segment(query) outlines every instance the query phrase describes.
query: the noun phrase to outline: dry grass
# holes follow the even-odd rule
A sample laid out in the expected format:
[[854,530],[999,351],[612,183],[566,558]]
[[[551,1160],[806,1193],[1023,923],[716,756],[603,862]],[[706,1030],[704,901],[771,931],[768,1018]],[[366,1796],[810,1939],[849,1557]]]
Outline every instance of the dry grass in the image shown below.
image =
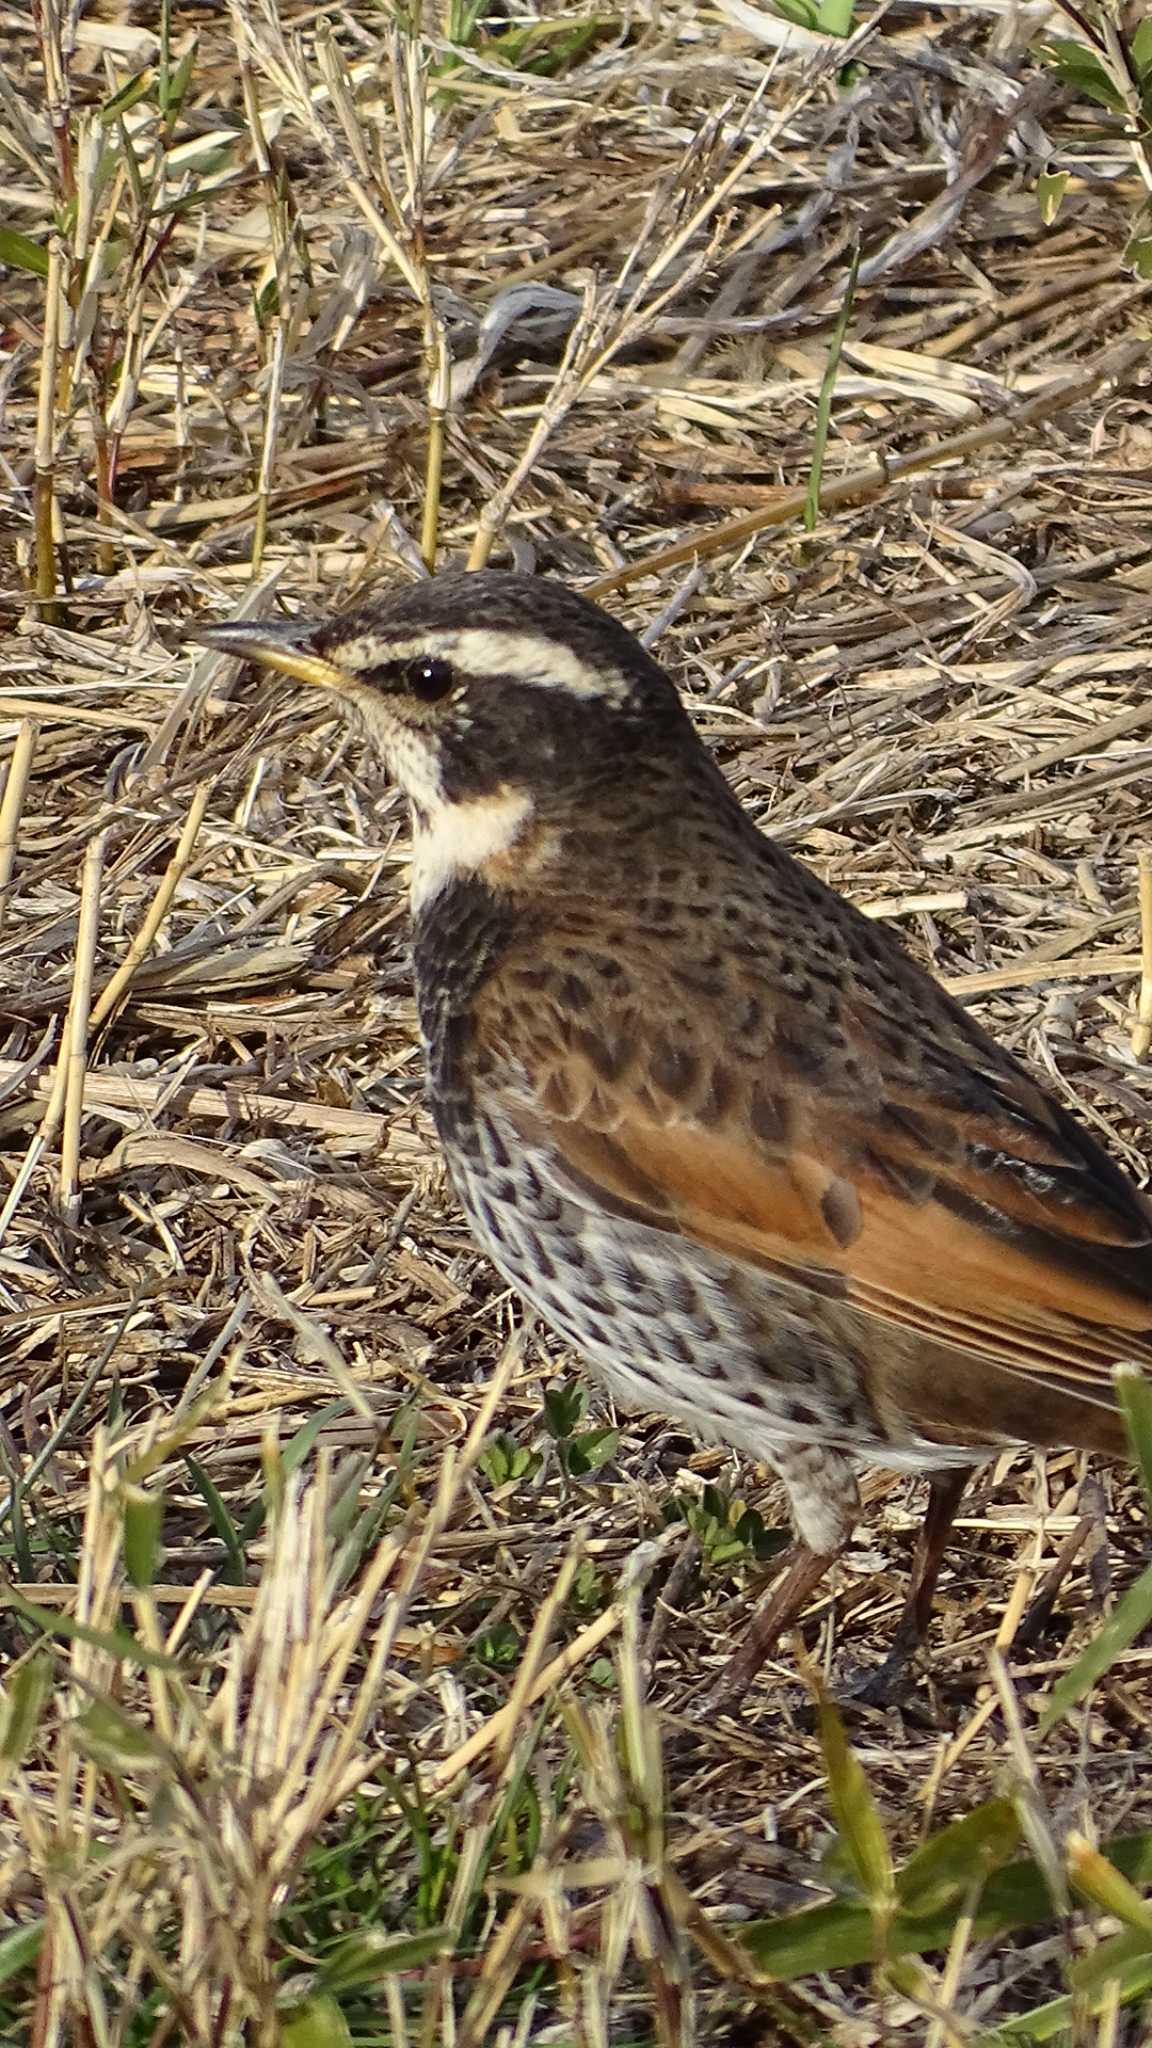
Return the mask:
[[[649,1419],[583,1414],[568,1360],[529,1336],[451,1207],[422,1105],[405,943],[405,817],[315,705],[184,649],[189,621],[272,604],[340,605],[432,558],[529,562],[596,589],[658,640],[748,806],[837,886],[885,919],[1143,1173],[1152,1093],[1152,910],[1146,842],[1152,743],[1152,416],[1145,385],[1152,288],[1121,261],[1148,162],[1087,102],[1061,99],[1026,47],[1040,10],[887,7],[838,81],[844,53],[781,54],[748,33],[746,7],[508,7],[487,38],[455,6],[411,33],[372,1],[172,7],[8,10],[0,131],[8,239],[1,397],[8,536],[0,830],[2,1406],[7,1732],[0,1744],[0,2034],[42,2048],[442,2042],[985,2043],[1078,1984],[1032,2035],[1112,2048],[1142,2040],[1148,1909],[1087,1841],[1137,1834],[1124,1867],[1148,1883],[1150,1649],[1125,1648],[1085,1708],[1039,1736],[1038,1713],[1109,1599],[1098,1548],[1076,1553],[1046,1632],[1014,1643],[1029,1589],[1078,1523],[1079,1460],[1004,1461],[976,1487],[942,1586],[933,1671],[909,1713],[859,1718],[860,1777],[788,1655],[764,1673],[740,1725],[694,1729],[687,1710],[743,1625],[782,1505],[759,1475]],[[835,1677],[877,1657],[898,1607],[918,1502],[910,1483],[877,1477],[859,1541],[805,1627],[811,1653]],[[897,1870],[931,1829],[982,1805],[1003,1858],[1026,1851],[1051,1888],[992,1917],[978,1876],[937,1896],[933,1940],[908,1940]],[[817,406],[855,245],[862,257],[831,409],[821,519],[804,531]],[[1114,1577],[1130,1579],[1147,1539],[1136,1483],[1105,1475]],[[861,1902],[786,1964],[775,1922],[833,1887]],[[1044,226],[1033,187],[1046,167],[1070,172],[1057,221]]]

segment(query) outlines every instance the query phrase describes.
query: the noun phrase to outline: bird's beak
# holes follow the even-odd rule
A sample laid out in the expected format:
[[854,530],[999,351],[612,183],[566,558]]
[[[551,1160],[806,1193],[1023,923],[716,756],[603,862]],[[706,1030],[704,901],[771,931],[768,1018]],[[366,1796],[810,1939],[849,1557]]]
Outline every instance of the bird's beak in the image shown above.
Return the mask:
[[241,620],[199,627],[187,637],[214,650],[293,677],[314,687],[346,695],[354,686],[355,678],[347,671],[313,651],[312,642],[320,630],[318,624],[300,620],[278,620],[251,622]]

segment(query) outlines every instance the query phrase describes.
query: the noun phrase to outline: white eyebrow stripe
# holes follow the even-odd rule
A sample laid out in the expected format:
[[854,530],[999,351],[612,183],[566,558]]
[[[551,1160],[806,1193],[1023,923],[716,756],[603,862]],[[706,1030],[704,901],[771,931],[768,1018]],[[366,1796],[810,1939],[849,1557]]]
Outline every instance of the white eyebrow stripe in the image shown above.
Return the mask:
[[[390,662],[426,657],[452,660],[465,674],[495,673],[538,686],[564,689],[577,696],[623,703],[631,688],[623,670],[596,666],[583,660],[575,651],[549,636],[525,631],[470,627],[428,631],[405,640],[388,641],[385,659]],[[332,659],[354,666],[380,660],[380,641],[373,635],[333,648]]]

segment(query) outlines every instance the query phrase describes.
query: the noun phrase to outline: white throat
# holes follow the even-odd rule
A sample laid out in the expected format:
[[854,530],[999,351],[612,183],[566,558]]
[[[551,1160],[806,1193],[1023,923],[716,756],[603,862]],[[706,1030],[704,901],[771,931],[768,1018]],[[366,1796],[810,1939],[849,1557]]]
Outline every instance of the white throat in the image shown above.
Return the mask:
[[524,792],[503,790],[487,796],[454,803],[437,802],[416,822],[410,876],[411,906],[415,915],[451,883],[477,875],[489,862],[509,854],[533,811],[532,799]]

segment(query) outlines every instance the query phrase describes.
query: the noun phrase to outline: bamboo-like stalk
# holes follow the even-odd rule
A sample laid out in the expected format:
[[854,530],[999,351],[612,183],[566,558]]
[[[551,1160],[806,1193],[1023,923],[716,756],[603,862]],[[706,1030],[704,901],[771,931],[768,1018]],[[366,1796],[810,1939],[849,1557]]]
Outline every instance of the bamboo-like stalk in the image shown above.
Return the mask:
[[21,721],[13,748],[0,806],[0,930],[2,930],[7,909],[7,898],[16,856],[18,832],[39,730],[37,720],[26,718]]
[[91,1023],[96,1029],[111,1017],[130,984],[141,962],[148,953],[167,914],[177,886],[189,863],[211,794],[211,784],[201,784],[194,792],[179,840],[142,923],[129,945],[124,959],[104,988],[92,1009]]
[[251,551],[251,569],[253,576],[259,575],[267,539],[271,494],[277,453],[286,356],[287,330],[282,308],[273,327],[267,398],[260,466],[257,482],[256,510]]
[[142,924],[130,944],[126,956],[95,1002],[91,1004],[91,972],[95,943],[95,923],[106,836],[101,834],[89,847],[82,886],[72,999],[57,1068],[40,1125],[19,1167],[0,1214],[1,1243],[35,1169],[65,1123],[61,1140],[60,1189],[66,1215],[75,1210],[79,1180],[79,1130],[82,1117],[89,1034],[100,1027],[114,1012],[167,915],[176,887],[188,864],[209,799],[210,787],[204,784],[196,789],[176,848]]
[[80,1210],[79,1180],[80,1144],[87,1065],[92,986],[99,929],[100,903],[107,835],[102,833],[89,842],[83,866],[73,984],[59,1071],[63,1078],[62,1128],[59,1173],[59,1197],[61,1212],[66,1222],[75,1222]]

